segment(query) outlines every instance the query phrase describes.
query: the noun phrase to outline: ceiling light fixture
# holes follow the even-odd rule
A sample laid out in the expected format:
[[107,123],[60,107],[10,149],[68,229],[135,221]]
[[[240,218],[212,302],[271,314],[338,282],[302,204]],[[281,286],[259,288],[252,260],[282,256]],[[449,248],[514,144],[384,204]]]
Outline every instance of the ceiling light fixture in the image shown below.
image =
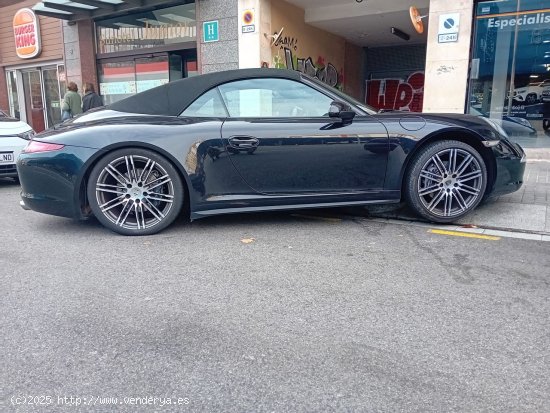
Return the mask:
[[407,41],[410,39],[410,36],[406,33],[394,27],[391,27],[391,33],[404,40]]

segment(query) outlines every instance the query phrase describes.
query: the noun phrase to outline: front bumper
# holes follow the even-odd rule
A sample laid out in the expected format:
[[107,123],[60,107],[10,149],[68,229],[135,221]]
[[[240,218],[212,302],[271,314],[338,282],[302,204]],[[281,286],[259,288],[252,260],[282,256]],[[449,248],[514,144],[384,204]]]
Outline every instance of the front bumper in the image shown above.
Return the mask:
[[17,170],[15,164],[3,164],[5,165],[0,165],[0,178],[4,178],[8,177],[9,178],[13,178],[18,176]]
[[8,153],[13,155],[14,163],[4,164],[5,163],[0,164],[0,178],[11,177],[9,178],[14,178],[18,176],[15,160],[17,159],[23,148],[27,145],[28,141],[18,136],[0,136],[0,155]]
[[502,143],[492,148],[495,156],[496,164],[496,178],[490,196],[493,197],[508,194],[519,190],[523,184],[524,175],[527,157],[520,145],[511,142],[507,140],[502,140]]
[[22,152],[17,162],[17,168],[22,189],[21,196],[24,208],[47,214],[72,218],[81,219],[85,217],[82,211],[82,203],[85,196],[81,193],[82,181],[87,164],[98,151],[94,149],[70,146],[65,146],[62,150],[58,151],[26,154]]

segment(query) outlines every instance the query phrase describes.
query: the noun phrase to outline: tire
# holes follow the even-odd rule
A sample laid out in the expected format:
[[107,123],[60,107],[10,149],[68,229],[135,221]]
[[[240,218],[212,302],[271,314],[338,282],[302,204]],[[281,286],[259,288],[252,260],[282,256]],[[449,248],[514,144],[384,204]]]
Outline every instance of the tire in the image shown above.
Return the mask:
[[543,119],[543,129],[544,131],[548,131],[550,128],[550,119]]
[[151,235],[163,230],[175,220],[181,211],[184,201],[184,190],[182,181],[177,171],[169,161],[155,152],[138,148],[126,148],[111,152],[102,158],[94,167],[89,178],[87,188],[87,194],[91,209],[96,218],[107,228],[117,233],[125,235]]
[[536,94],[529,94],[526,96],[525,103],[525,104],[530,105],[534,104],[536,103],[538,99]]
[[409,206],[419,215],[432,222],[441,223],[450,223],[463,217],[473,210],[483,199],[487,184],[487,169],[482,157],[473,147],[460,141],[444,140],[429,144],[418,152],[412,160],[404,178],[404,186],[405,198]]

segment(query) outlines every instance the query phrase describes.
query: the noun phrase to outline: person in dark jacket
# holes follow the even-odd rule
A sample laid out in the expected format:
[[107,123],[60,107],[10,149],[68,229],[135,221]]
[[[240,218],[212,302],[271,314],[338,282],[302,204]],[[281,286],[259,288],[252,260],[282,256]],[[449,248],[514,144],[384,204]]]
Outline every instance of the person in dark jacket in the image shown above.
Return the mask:
[[93,83],[84,83],[84,96],[82,99],[82,111],[85,112],[93,108],[103,106],[103,102],[101,97],[95,92]]

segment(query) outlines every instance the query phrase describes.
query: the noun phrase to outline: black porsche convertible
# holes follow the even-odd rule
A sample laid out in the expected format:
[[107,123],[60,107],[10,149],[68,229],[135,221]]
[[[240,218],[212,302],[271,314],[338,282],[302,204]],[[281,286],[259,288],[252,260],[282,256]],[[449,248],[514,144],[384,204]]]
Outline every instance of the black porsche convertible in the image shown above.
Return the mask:
[[521,187],[525,165],[525,154],[520,146],[509,141],[498,123],[486,118],[459,114],[416,114],[404,112],[378,112],[315,79],[298,72],[275,69],[245,69],[203,75],[174,82],[141,93],[103,108],[74,118],[35,136],[18,159],[17,166],[22,187],[22,207],[43,213],[79,219],[95,216],[107,228],[125,235],[153,234],[167,227],[183,211],[189,211],[190,220],[227,213],[400,202],[403,197],[415,211],[429,221],[443,223],[455,221],[474,209],[484,197],[512,192]]

